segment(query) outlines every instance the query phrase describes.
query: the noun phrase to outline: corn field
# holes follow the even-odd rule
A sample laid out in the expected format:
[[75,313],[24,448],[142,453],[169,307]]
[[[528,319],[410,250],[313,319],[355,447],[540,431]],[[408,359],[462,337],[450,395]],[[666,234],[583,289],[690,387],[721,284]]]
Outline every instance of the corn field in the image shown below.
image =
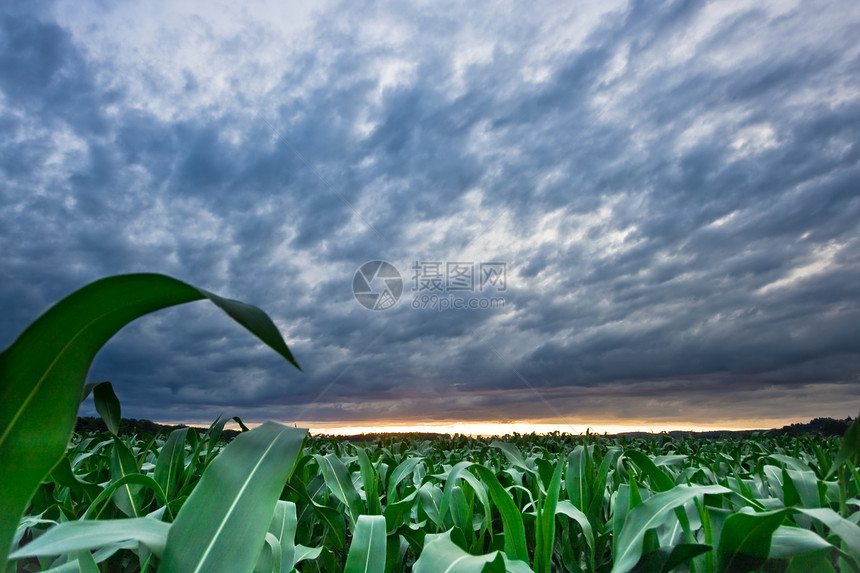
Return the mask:
[[[272,321],[258,309],[160,275],[126,275],[100,280],[68,296],[32,324],[0,357],[0,566],[8,571],[197,573],[202,572],[413,572],[420,573],[566,571],[603,572],[801,572],[860,571],[860,459],[860,422],[855,421],[842,439],[760,435],[749,439],[651,438],[629,439],[590,435],[509,436],[498,440],[461,437],[429,441],[383,439],[365,445],[306,435],[308,431],[269,422],[249,430],[236,418],[243,432],[229,443],[221,438],[226,419],[218,419],[205,433],[184,427],[164,435],[119,436],[120,404],[110,383],[84,384],[93,355],[120,328],[135,317],[174,304],[207,298],[298,368]],[[109,432],[72,434],[78,406],[91,393]]]
[[763,436],[747,439],[671,438],[667,436],[629,440],[595,436],[516,436],[495,440],[457,436],[433,441],[383,440],[363,445],[319,437],[306,439],[304,431],[268,422],[227,444],[219,439],[225,420],[219,420],[203,433],[184,427],[165,436],[118,436],[107,433],[76,434],[63,459],[40,486],[16,533],[12,557],[19,571],[375,571],[380,572],[503,571],[860,571],[860,512],[860,476],[852,464],[834,465],[840,453],[838,440]]

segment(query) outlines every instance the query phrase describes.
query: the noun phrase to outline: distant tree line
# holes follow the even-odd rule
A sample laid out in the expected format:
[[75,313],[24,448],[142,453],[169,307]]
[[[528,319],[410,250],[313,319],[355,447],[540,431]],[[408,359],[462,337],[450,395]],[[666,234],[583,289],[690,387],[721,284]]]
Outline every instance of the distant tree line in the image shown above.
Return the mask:
[[[165,435],[174,430],[189,427],[183,424],[175,425],[168,425],[160,424],[144,419],[133,419],[121,418],[119,435],[156,435],[160,433]],[[107,427],[101,417],[78,417],[75,428],[76,432],[88,433],[101,432],[108,432]],[[231,440],[241,432],[236,430],[224,429],[222,433],[222,437],[227,440]],[[197,428],[191,427],[191,429],[196,431],[201,434],[206,431],[206,428]]]
[[817,434],[828,436],[842,436],[846,431],[853,421],[850,416],[844,419],[835,419],[827,417],[816,418],[807,423],[795,423],[770,432],[779,435],[794,435]]

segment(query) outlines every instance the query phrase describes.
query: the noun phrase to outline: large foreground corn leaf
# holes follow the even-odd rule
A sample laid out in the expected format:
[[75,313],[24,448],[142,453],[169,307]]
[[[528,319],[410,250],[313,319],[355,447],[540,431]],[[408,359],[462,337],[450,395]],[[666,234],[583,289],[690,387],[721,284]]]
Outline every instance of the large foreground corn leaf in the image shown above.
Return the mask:
[[343,573],[381,573],[385,572],[386,556],[386,528],[385,517],[378,515],[361,515],[358,519]]
[[251,431],[243,433],[221,451],[207,468],[170,528],[161,573],[197,573],[204,571],[211,573],[238,573],[252,571],[262,549],[281,492],[299,456],[307,431],[268,422]]
[[28,501],[42,480],[62,457],[73,429],[88,369],[97,352],[116,332],[132,320],[159,309],[207,298],[298,368],[295,360],[271,319],[260,309],[237,301],[226,299],[167,276],[155,274],[132,274],[109,277],[85,286],[54,305],[27,328],[0,356],[0,483],[4,484],[0,493],[0,567],[4,566],[17,524]]
[[62,523],[49,529],[43,534],[22,548],[10,555],[11,559],[57,555],[106,547],[112,544],[122,544],[132,540],[141,542],[158,556],[163,554],[170,524],[151,518],[133,518],[129,519],[99,520],[93,521],[87,520]]

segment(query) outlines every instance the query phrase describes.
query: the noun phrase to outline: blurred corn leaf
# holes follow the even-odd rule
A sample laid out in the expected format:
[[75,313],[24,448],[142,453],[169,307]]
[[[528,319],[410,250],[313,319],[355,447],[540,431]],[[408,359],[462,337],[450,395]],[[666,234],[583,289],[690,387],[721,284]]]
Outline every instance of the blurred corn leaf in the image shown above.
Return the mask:
[[825,478],[832,476],[844,463],[848,462],[855,466],[860,460],[860,416],[858,416],[849,427],[842,438],[838,452]]
[[110,382],[106,381],[94,385],[93,392],[95,406],[97,411],[104,421],[109,431],[115,435],[119,434],[121,415],[121,406]]

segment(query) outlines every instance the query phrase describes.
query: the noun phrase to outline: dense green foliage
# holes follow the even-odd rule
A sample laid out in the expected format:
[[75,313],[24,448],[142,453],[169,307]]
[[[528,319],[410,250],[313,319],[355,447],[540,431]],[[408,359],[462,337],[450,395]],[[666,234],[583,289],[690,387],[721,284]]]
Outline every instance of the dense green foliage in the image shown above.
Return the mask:
[[[637,439],[558,435],[517,435],[498,440],[458,436],[430,441],[384,438],[360,445],[325,436],[306,439],[290,478],[279,485],[277,513],[265,513],[269,536],[260,535],[255,561],[257,571],[343,571],[442,571],[456,562],[455,571],[507,570],[514,571],[799,571],[860,571],[860,476],[852,464],[833,467],[839,448],[838,437],[763,436],[719,439],[655,437]],[[201,435],[184,427],[159,436],[76,433],[62,462],[40,486],[15,540],[22,547],[19,571],[39,571],[78,559],[86,548],[103,571],[156,570],[162,551],[141,540],[144,534],[117,539],[93,535],[87,544],[62,551],[62,535],[45,549],[27,551],[30,539],[40,540],[72,523],[136,518],[172,523],[195,489],[217,487],[200,477],[229,448],[221,437],[223,419]],[[205,522],[198,510],[190,514],[201,524]],[[211,491],[207,503],[223,494]],[[275,560],[272,547],[282,547]],[[217,543],[230,546],[230,538]]]

